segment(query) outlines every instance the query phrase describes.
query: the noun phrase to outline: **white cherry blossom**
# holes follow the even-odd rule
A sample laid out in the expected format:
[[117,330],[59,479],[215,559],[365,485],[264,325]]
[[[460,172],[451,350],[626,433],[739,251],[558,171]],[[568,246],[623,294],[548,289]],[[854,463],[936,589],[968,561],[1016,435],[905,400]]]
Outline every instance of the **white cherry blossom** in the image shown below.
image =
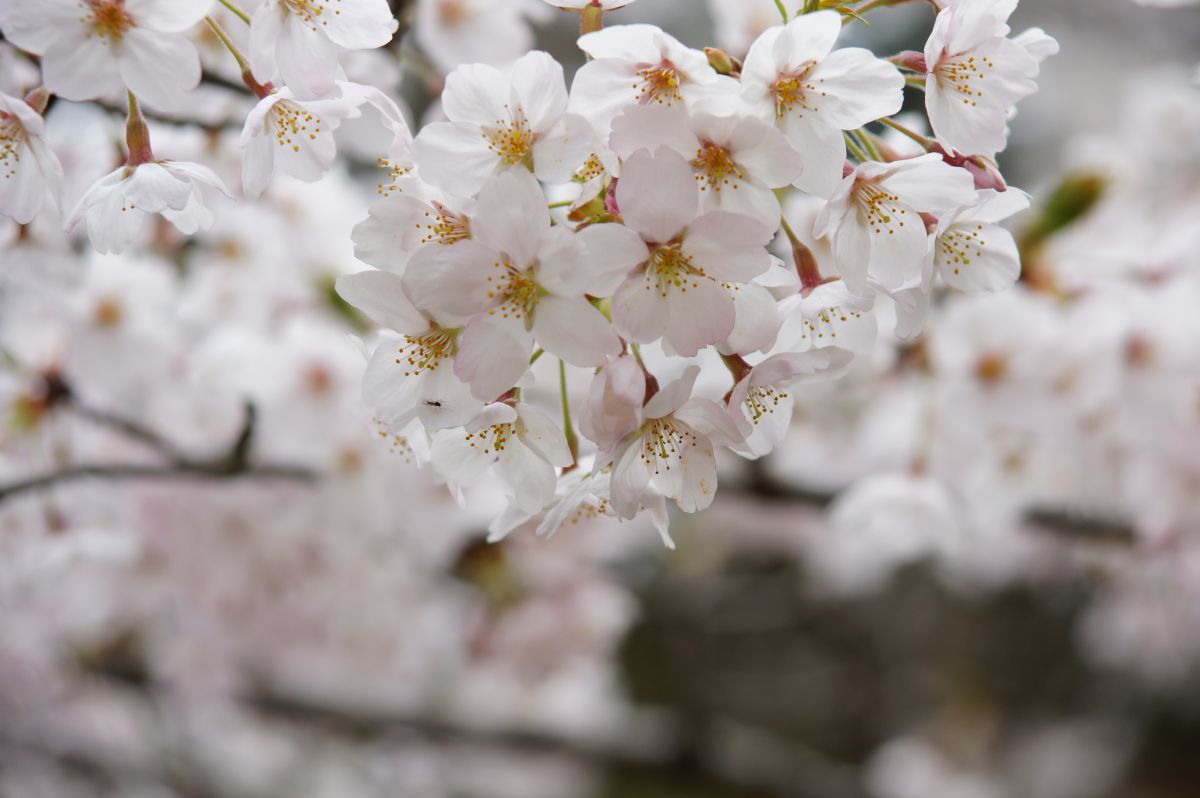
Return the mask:
[[614,120],[610,146],[620,157],[627,158],[639,149],[655,149],[664,145],[688,159],[701,189],[701,211],[724,210],[751,216],[770,227],[776,226],[780,217],[780,204],[773,190],[791,185],[802,173],[801,157],[776,128],[754,117],[739,115],[718,116],[704,112],[689,113],[681,106],[648,105],[629,107]]
[[[950,0],[939,13],[923,54],[928,74],[926,81],[926,105],[932,127],[939,143],[949,151],[990,156],[1005,148],[1007,137],[1007,121],[1016,102],[1035,91],[1040,59],[1020,43],[1007,37],[1010,31],[1007,20],[1017,5],[1017,0]],[[1028,43],[1043,58],[1049,51],[1045,38],[1040,37]]]
[[489,177],[510,168],[528,169],[547,182],[566,182],[591,152],[592,132],[583,117],[566,113],[568,98],[562,67],[549,54],[537,51],[520,58],[506,73],[486,64],[467,64],[449,74],[441,102],[448,121],[429,124],[419,133],[412,149],[423,179],[448,191],[465,196],[476,194]]
[[613,455],[610,500],[617,515],[622,518],[634,518],[645,502],[660,494],[675,501],[681,510],[689,513],[705,509],[711,504],[718,486],[714,447],[736,445],[742,438],[741,432],[723,407],[710,400],[691,396],[700,368],[690,366],[679,379],[666,385],[644,405],[642,424],[618,445]]
[[300,100],[288,86],[263,96],[247,116],[239,142],[244,151],[242,175],[244,192],[254,199],[264,192],[276,170],[308,182],[319,180],[336,159],[337,149],[333,133],[342,121],[361,117],[365,105],[378,110],[383,123],[397,139],[411,140],[411,134],[398,107],[389,97],[373,87],[339,81],[340,96],[316,100]]
[[0,5],[0,29],[16,46],[40,56],[44,85],[51,92],[71,100],[85,100],[117,94],[124,86],[152,105],[165,108],[177,107],[182,94],[198,85],[201,73],[198,51],[185,34],[209,12],[213,0],[37,0],[33,2],[6,2]]
[[868,162],[860,165],[844,179],[816,219],[814,232],[818,237],[831,236],[839,271],[851,290],[864,295],[868,290],[868,278],[884,288],[894,291],[919,286],[929,247],[929,238],[922,214],[940,214],[972,202],[975,196],[974,181],[967,171],[947,165],[938,154],[927,154],[916,158],[888,163]]
[[749,369],[730,392],[727,405],[743,439],[731,448],[740,454],[752,459],[767,455],[781,444],[791,423],[794,400],[792,393],[796,386],[811,381],[832,379],[842,373],[853,357],[853,352],[834,346],[826,346],[803,351],[775,354]]
[[121,253],[137,237],[149,215],[160,214],[182,232],[189,235],[212,225],[214,217],[204,201],[204,190],[215,189],[230,197],[228,190],[218,176],[207,167],[193,163],[164,160],[122,166],[100,179],[87,190],[64,223],[68,231],[85,221],[88,235],[94,248],[101,253]]
[[616,191],[616,202],[625,225],[594,225],[580,233],[588,252],[588,267],[597,273],[599,295],[612,294],[613,322],[618,333],[630,340],[645,344],[663,338],[676,354],[694,356],[701,348],[725,340],[735,329],[735,303],[733,295],[739,285],[750,282],[771,267],[771,257],[765,248],[774,231],[750,216],[720,210],[699,215],[699,189],[688,161],[666,147],[654,151],[640,150],[626,161]]
[[476,418],[461,428],[442,430],[434,435],[431,448],[431,461],[436,471],[454,485],[461,486],[476,482],[494,466],[517,508],[531,514],[541,512],[554,497],[557,478],[556,468],[570,465],[574,462],[563,431],[544,411],[527,404],[493,403],[484,408]]
[[842,29],[841,15],[834,11],[821,11],[796,17],[787,25],[768,28],[751,47],[742,70],[742,100],[760,117],[777,125],[804,157],[804,172],[796,182],[798,188],[827,197],[837,185],[846,153],[843,133],[899,111],[903,102],[904,78],[896,67],[861,48],[834,48]]
[[489,401],[515,385],[527,368],[534,338],[547,351],[576,366],[597,367],[620,352],[621,344],[605,316],[584,298],[596,282],[592,272],[582,267],[583,243],[563,226],[551,226],[546,200],[535,178],[525,170],[509,170],[492,179],[481,191],[471,225],[472,237],[449,246],[427,245],[412,256],[404,277],[406,289],[418,306],[469,317],[456,363],[456,373],[471,384],[478,397]]
[[1011,233],[998,223],[1026,209],[1029,204],[1029,196],[1015,189],[1004,192],[984,191],[976,204],[945,214],[939,222],[934,250],[934,259],[937,271],[944,281],[953,288],[971,293],[1000,291],[1011,287],[1020,274],[1020,254]]
[[57,157],[45,139],[45,123],[40,113],[24,100],[0,93],[0,215],[8,216],[18,223],[27,224],[34,219],[48,201],[56,204],[62,189],[63,171]]
[[695,107],[700,104],[713,111],[732,110],[737,89],[737,81],[715,72],[704,52],[687,47],[654,25],[637,24],[614,26],[581,36],[577,44],[593,59],[577,71],[571,90],[570,109],[585,116],[600,133],[606,134],[614,117],[625,107],[632,105],[680,105]]
[[250,29],[250,57],[256,76],[263,81],[281,79],[295,97],[305,98],[322,97],[336,92],[338,80],[345,80],[337,59],[339,52],[377,48],[387,44],[398,27],[386,0],[264,0],[252,13]]
[[405,175],[389,184],[380,184],[380,191],[386,196],[371,206],[368,218],[356,225],[352,233],[356,258],[379,268],[402,273],[409,257],[424,245],[450,245],[471,237],[471,219],[476,201],[459,199],[424,182],[414,175]]
[[385,336],[378,343],[368,365],[363,384],[364,399],[382,422],[390,427],[403,428],[416,418],[430,429],[459,426],[473,418],[482,409],[482,403],[471,396],[469,388],[453,374],[453,362],[461,335],[461,323],[452,316],[440,316],[420,312],[405,295],[400,276],[384,271],[367,271],[339,277],[335,285],[339,295],[382,327],[400,334],[398,338]]

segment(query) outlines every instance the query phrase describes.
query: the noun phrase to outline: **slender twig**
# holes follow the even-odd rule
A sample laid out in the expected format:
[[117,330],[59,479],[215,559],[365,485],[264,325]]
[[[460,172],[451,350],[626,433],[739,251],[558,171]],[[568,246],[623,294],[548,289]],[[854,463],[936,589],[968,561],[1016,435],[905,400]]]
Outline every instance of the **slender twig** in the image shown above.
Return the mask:
[[775,0],[775,4],[779,11],[785,24],[789,21],[789,16],[783,0]]
[[877,120],[882,124],[899,132],[920,144],[928,150],[933,148],[937,145],[934,141],[920,134],[904,125],[886,117]]

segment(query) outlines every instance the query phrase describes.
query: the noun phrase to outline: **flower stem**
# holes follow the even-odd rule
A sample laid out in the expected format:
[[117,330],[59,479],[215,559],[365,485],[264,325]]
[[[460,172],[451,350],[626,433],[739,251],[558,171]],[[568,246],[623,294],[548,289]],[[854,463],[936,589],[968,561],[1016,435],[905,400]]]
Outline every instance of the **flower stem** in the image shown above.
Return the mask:
[[844,133],[844,139],[848,150],[861,164],[871,160],[869,156],[860,149],[854,138],[848,133]]
[[789,16],[783,0],[775,0],[775,4],[779,11],[785,24],[789,21]]
[[574,200],[569,200],[569,199],[547,204],[549,209],[553,209],[567,207],[573,204]]
[[545,352],[545,350],[539,347],[532,355],[529,362],[531,366],[532,365],[537,362],[540,358]]
[[930,139],[903,125],[889,118],[880,118],[879,122],[903,134],[919,144],[927,150],[932,150],[936,147],[936,143]]
[[131,166],[136,166],[151,162],[155,160],[151,147],[149,131],[136,96],[131,92],[127,92],[129,109],[126,128],[126,140],[129,153],[127,164]]
[[243,82],[260,98],[267,96],[272,91],[269,84],[265,85],[261,84],[255,79],[249,62],[219,23],[212,16],[206,16],[205,20],[218,38],[233,56],[239,67]]
[[581,23],[580,34],[582,35],[601,30],[603,26],[603,17],[604,11],[602,6],[595,0],[581,10]]
[[559,363],[560,388],[564,430],[569,449],[574,461],[578,462],[579,444],[578,438],[572,424],[569,397],[567,386],[565,363],[560,358]]
[[245,11],[229,0],[219,0],[219,2],[247,24],[251,24],[251,18]]

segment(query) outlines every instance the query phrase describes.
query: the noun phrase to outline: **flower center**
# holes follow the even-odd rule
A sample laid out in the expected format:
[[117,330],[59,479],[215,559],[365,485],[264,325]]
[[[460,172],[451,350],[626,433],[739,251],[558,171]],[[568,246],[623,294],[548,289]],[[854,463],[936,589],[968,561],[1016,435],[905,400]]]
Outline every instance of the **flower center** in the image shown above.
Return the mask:
[[803,325],[814,339],[819,340],[823,339],[828,335],[831,339],[838,338],[838,323],[844,323],[852,319],[859,319],[864,314],[860,311],[848,310],[839,306],[831,306],[819,309],[811,318],[807,317],[803,319]]
[[939,62],[933,71],[942,86],[955,91],[959,94],[964,105],[976,106],[979,99],[983,97],[982,84],[986,78],[987,71],[994,68],[994,64],[990,58],[971,56],[957,56],[946,58]]
[[727,149],[706,140],[697,151],[696,157],[690,163],[697,172],[696,177],[703,191],[712,190],[719,193],[724,186],[737,190],[740,186],[739,181],[746,180],[746,171],[733,160]]
[[574,175],[574,179],[580,182],[586,182],[599,177],[605,174],[607,170],[600,158],[596,153],[592,153],[584,165],[577,170]]
[[509,165],[531,164],[533,146],[535,142],[535,134],[531,131],[523,113],[518,113],[510,120],[497,120],[493,127],[484,128],[484,136],[488,143],[489,149],[497,155],[501,161]]
[[406,335],[403,339],[403,344],[398,347],[395,363],[404,367],[403,376],[408,377],[418,376],[434,370],[445,361],[453,357],[455,350],[455,334],[451,331],[438,328],[422,334],[413,336]]
[[21,157],[20,146],[26,138],[24,129],[14,116],[0,112],[0,176],[6,179],[13,177],[19,167]]
[[442,0],[437,7],[437,16],[440,23],[447,26],[455,26],[464,23],[472,16],[472,12],[468,9],[465,3],[461,0]]
[[788,392],[769,386],[756,386],[749,389],[744,405],[749,414],[750,420],[757,425],[763,417],[774,413],[781,402],[791,396]]
[[87,0],[92,16],[90,21],[92,32],[107,42],[120,40],[127,31],[133,27],[133,21],[125,7],[125,0]]
[[376,163],[377,167],[386,172],[386,182],[377,183],[377,192],[382,196],[388,196],[401,189],[397,184],[399,179],[411,173],[412,169],[410,165],[393,163],[389,158],[379,157]]
[[900,203],[900,197],[888,191],[879,185],[869,181],[859,181],[854,187],[854,199],[865,222],[877,234],[882,235],[885,230],[890,235],[894,235],[897,229],[905,227],[906,223],[904,219],[908,212]]
[[[321,19],[328,10],[329,0],[282,0],[282,4],[286,10],[300,18],[304,23],[316,30],[317,25],[328,26],[328,18]],[[341,12],[339,8],[335,8],[332,13],[339,16]]]
[[278,145],[285,148],[290,147],[293,152],[299,152],[301,142],[306,138],[311,141],[316,139],[317,134],[321,132],[322,120],[298,104],[285,100],[275,104],[268,115],[267,126]]
[[655,290],[665,299],[674,287],[685,293],[689,287],[698,287],[700,279],[711,279],[703,269],[694,265],[690,256],[683,253],[679,243],[657,247],[651,255],[644,274],[646,290]]
[[814,82],[810,78],[814,65],[812,61],[795,70],[779,74],[770,89],[775,101],[777,117],[782,117],[799,108],[801,117],[804,111],[820,111],[814,101],[817,96],[824,97],[828,94],[819,87],[825,81],[821,78]]
[[972,257],[982,257],[986,243],[981,236],[983,224],[975,224],[973,230],[966,226],[955,226],[938,238],[937,245],[943,256],[953,268],[953,274],[959,274],[961,267],[970,265]]
[[651,420],[644,427],[640,457],[643,463],[657,475],[671,470],[673,466],[679,462],[681,454],[686,447],[698,445],[698,437],[690,427],[677,421],[671,416]]
[[417,225],[418,229],[423,228],[429,232],[420,240],[422,244],[433,243],[452,245],[459,241],[471,238],[469,219],[454,212],[439,202],[433,201],[432,205],[435,211],[425,211],[425,217],[430,221]]
[[669,105],[681,99],[680,87],[682,82],[681,77],[675,67],[670,61],[665,60],[658,65],[641,68],[637,73],[639,80],[633,87],[639,90],[635,101],[644,105],[653,102]]
[[122,304],[114,298],[107,297],[99,300],[96,304],[93,311],[93,319],[96,326],[107,329],[112,329],[121,325],[125,314]]
[[502,423],[484,429],[474,433],[466,433],[465,438],[472,448],[480,449],[484,455],[497,455],[504,451],[515,434],[514,424],[510,423]]
[[493,266],[499,272],[488,276],[489,289],[487,294],[489,299],[497,301],[497,305],[488,310],[489,315],[498,315],[502,318],[527,319],[531,317],[544,291],[538,284],[530,271],[523,271],[516,268],[507,260],[497,260]]

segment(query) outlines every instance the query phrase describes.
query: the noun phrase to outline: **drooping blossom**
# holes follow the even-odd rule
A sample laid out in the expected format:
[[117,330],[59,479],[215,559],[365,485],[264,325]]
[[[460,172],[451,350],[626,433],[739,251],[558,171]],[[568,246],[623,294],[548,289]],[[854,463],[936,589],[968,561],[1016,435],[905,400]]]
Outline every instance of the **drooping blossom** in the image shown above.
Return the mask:
[[45,124],[41,114],[24,100],[0,93],[0,215],[8,216],[20,224],[27,224],[40,212],[48,200],[57,204],[62,187],[63,171],[57,157],[45,139]]
[[971,293],[1000,291],[1011,287],[1020,274],[1020,254],[1011,233],[998,224],[1029,206],[1029,196],[1018,190],[1010,189],[1002,193],[993,191],[980,192],[979,202],[946,214],[939,221],[934,248],[934,260],[938,274],[953,288]]

